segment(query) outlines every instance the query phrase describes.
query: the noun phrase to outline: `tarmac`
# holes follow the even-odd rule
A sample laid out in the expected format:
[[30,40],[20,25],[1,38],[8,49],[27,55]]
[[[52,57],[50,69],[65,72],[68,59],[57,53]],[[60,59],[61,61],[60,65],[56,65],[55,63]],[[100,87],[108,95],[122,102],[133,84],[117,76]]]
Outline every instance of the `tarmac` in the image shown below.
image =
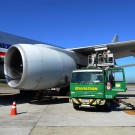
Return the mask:
[[[96,108],[86,109],[82,109],[78,111],[74,110],[71,103],[69,103],[68,97],[58,97],[57,99],[49,100],[44,99],[39,101],[32,97],[25,95],[20,95],[18,90],[14,90],[10,88],[0,88],[0,135],[64,135],[93,135],[127,135],[127,134],[131,135],[135,134],[135,115],[131,115],[122,111],[117,110],[115,105],[112,105],[110,110],[107,111],[102,109]],[[129,102],[135,105],[135,86],[128,86],[128,89],[126,93],[119,93],[118,97],[127,102]],[[11,107],[14,100],[16,101],[17,105],[17,116],[10,116]]]

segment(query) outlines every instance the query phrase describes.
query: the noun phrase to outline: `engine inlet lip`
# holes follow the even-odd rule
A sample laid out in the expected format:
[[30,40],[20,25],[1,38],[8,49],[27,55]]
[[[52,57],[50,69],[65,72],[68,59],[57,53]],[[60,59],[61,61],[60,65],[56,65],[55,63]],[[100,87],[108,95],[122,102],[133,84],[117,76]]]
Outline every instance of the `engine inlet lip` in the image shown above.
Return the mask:
[[[21,79],[18,85],[18,87],[22,87],[25,82],[27,75],[26,77],[28,69],[27,64],[28,64],[26,60],[26,54],[23,49],[21,45],[20,46],[16,46],[16,47],[19,51],[22,59],[22,66],[23,66]],[[25,72],[24,73],[24,71],[25,71]]]
[[7,52],[4,62],[4,71],[5,75],[10,75],[8,76],[14,79],[12,75],[7,72],[10,72],[8,71],[13,72],[12,70],[7,67],[10,67],[10,63],[12,58],[12,54],[11,56],[12,52],[15,56],[15,54],[14,54],[16,50],[19,52],[22,60],[22,74],[20,79],[18,83],[17,83],[13,80],[14,81],[9,81],[7,80],[9,86],[13,88],[18,88],[22,87],[25,81],[26,74],[27,70],[25,70],[25,73],[24,70],[25,69],[27,69],[26,58],[26,54],[24,52],[22,47],[20,46],[22,45],[14,45],[10,47]]

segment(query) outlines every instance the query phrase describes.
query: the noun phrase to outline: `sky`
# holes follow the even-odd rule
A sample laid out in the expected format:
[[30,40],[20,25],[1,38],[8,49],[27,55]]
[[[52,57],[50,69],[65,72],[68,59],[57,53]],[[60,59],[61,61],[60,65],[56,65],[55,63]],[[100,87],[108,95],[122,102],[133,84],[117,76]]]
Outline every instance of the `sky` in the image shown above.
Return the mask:
[[[119,35],[119,41],[135,40],[135,1],[133,0],[0,0],[0,31],[1,31],[21,36],[51,44],[66,48],[72,48],[85,46],[89,46],[106,43],[110,43],[116,33]],[[135,67],[131,67],[129,68],[125,68],[126,77],[128,82],[135,82]],[[117,60],[117,65],[123,65],[135,63],[135,57],[130,57],[126,58]]]

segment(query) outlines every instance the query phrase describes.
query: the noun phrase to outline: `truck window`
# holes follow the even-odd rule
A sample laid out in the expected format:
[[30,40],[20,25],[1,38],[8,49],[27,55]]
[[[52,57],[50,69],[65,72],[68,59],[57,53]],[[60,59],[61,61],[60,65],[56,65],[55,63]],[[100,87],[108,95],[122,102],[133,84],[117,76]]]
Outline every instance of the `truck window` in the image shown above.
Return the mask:
[[103,82],[103,76],[102,72],[73,72],[71,80],[71,83],[91,83],[100,82],[98,83]]
[[112,73],[113,71],[114,80],[117,81],[123,81],[123,74],[122,70],[113,70]]

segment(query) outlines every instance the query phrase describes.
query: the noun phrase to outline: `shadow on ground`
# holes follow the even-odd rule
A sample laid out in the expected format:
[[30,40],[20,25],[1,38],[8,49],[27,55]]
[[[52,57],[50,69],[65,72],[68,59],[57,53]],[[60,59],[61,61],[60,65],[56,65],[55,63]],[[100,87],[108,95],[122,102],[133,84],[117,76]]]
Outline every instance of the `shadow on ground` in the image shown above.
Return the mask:
[[19,93],[10,95],[12,94],[10,92],[8,96],[8,93],[3,93],[1,94],[0,95],[0,105],[6,106],[11,105],[12,105],[13,101],[16,101],[17,104],[22,104],[26,103],[35,104],[42,105],[57,104],[67,103],[69,102],[69,98],[68,97],[60,96],[44,96],[41,98],[35,96],[35,94],[30,94],[30,93],[28,94],[24,93],[26,94],[21,94]]
[[[67,96],[44,96],[46,95],[38,96],[34,94],[30,93],[25,94],[27,93],[20,94],[20,93],[15,94],[7,93],[3,93],[1,94],[0,95],[0,107],[1,105],[3,106],[7,106],[12,105],[13,101],[16,101],[17,104],[22,104],[27,103],[31,104],[44,105],[61,104],[65,103],[69,103],[69,97]],[[102,106],[100,107],[86,108],[82,108],[78,111],[94,112],[105,112],[118,111],[117,107],[119,107],[119,104],[117,103],[112,103],[110,107],[110,109],[107,109]],[[121,99],[125,99],[131,97],[135,97],[135,94],[120,94],[117,96]],[[72,104],[71,105],[72,107]]]

